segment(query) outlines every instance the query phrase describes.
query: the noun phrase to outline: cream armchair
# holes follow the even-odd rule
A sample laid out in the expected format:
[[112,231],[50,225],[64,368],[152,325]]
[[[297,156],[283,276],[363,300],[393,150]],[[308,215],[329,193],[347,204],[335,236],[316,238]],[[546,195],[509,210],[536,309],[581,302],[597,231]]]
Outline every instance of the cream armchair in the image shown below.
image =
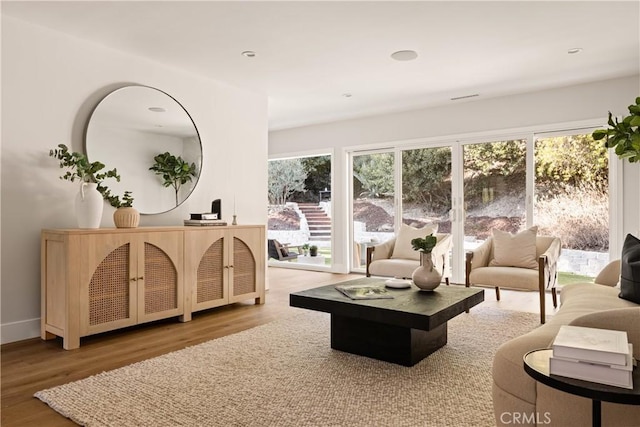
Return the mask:
[[[419,255],[416,250],[416,259],[412,259],[393,257],[396,241],[395,237],[381,244],[367,247],[366,260],[366,277],[377,276],[407,278],[411,278],[413,271],[420,266]],[[451,235],[446,233],[435,233],[434,235],[437,239],[437,243],[432,252],[434,266],[443,276],[443,280],[449,285],[450,270],[449,265],[449,253],[452,248],[453,243]],[[414,250],[410,248],[407,250]]]
[[494,286],[496,291],[496,299],[500,300],[500,287],[515,289],[538,291],[540,298],[540,309],[541,323],[545,324],[545,290],[550,289],[552,294],[553,306],[557,308],[556,284],[557,280],[557,263],[561,250],[561,242],[559,238],[548,236],[536,236],[536,250],[537,268],[526,268],[507,266],[497,266],[491,265],[494,258],[494,240],[491,236],[477,248],[466,253],[466,278],[465,283],[467,287],[474,285]]

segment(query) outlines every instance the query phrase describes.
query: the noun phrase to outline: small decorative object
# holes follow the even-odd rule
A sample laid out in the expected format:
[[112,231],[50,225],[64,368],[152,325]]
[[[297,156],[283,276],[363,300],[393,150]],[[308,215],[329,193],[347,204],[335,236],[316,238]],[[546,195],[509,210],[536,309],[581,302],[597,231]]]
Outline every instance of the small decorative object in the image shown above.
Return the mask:
[[178,195],[180,187],[188,182],[191,182],[194,177],[198,177],[195,163],[190,164],[186,162],[179,156],[177,157],[167,152],[154,156],[154,163],[149,169],[162,177],[163,181],[162,185],[165,187],[173,187],[175,192],[175,202],[177,207],[179,203]]
[[432,258],[432,251],[437,242],[437,238],[431,234],[423,238],[416,238],[411,240],[412,245],[414,250],[420,251],[420,266],[412,273],[412,279],[415,285],[422,290],[427,291],[432,291],[440,285],[443,276],[434,268]]
[[106,167],[103,163],[96,161],[90,163],[84,154],[77,152],[69,152],[67,145],[59,144],[57,148],[49,150],[49,156],[53,157],[60,161],[59,168],[68,168],[60,178],[71,182],[80,181],[81,185],[79,193],[76,198],[76,212],[79,228],[99,228],[104,205],[103,198],[111,202],[111,198],[119,199],[117,196],[111,196],[107,187],[101,183],[105,178],[113,178],[120,182],[120,177],[115,168],[104,172],[99,172]]
[[234,194],[233,205],[233,210],[232,221],[232,225],[237,225],[236,205],[235,200],[235,196]]
[[315,245],[311,245],[309,248],[309,253],[311,257],[316,257],[318,254],[318,247]]
[[409,280],[398,278],[393,278],[385,281],[385,286],[389,288],[402,289],[411,287],[411,281]]
[[[218,216],[214,219],[222,219],[221,210],[221,201],[220,199],[216,199],[212,202],[211,209],[211,213],[215,214]],[[193,218],[191,219],[195,219],[197,218]]]
[[133,197],[131,197],[131,192],[125,191],[122,202],[115,196],[110,202],[116,209],[113,215],[114,223],[117,228],[135,228],[139,226],[140,214],[136,209],[132,207],[133,201]]
[[304,256],[308,256],[309,255],[309,251],[310,245],[308,243],[304,243],[301,248]]
[[631,163],[640,162],[640,97],[635,98],[635,105],[630,105],[628,108],[630,115],[623,118],[621,122],[616,118],[614,119],[609,111],[608,120],[609,129],[597,129],[592,134],[593,140],[598,140],[605,139],[606,148],[615,148],[615,153],[622,159],[626,158]]

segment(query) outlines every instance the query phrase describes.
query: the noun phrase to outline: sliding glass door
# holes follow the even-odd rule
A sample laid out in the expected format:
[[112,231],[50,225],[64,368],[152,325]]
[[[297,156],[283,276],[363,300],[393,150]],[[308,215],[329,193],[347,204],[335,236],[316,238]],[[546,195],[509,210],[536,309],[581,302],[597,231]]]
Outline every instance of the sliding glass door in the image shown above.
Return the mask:
[[559,261],[560,284],[589,280],[594,277],[609,261],[610,226],[609,221],[609,160],[608,151],[600,141],[594,141],[589,131],[580,133],[558,133],[535,136],[534,144],[535,160],[535,202],[533,211],[534,223],[539,226],[539,233],[561,237],[563,250]]
[[352,258],[352,268],[358,271],[362,270],[366,263],[366,250],[367,246],[378,244],[386,241],[394,236],[396,212],[395,187],[395,152],[380,151],[352,155],[352,198],[351,202],[353,239]]
[[513,140],[468,144],[462,146],[463,160],[463,171],[462,175],[464,208],[464,243],[465,251],[474,248],[491,236],[492,228],[515,233],[527,227],[526,187],[526,140]]
[[601,143],[592,140],[589,128],[581,131],[520,135],[513,139],[461,141],[445,145],[432,145],[414,148],[352,153],[352,198],[351,203],[354,246],[352,270],[364,271],[366,246],[385,241],[393,236],[402,223],[418,227],[428,223],[438,223],[439,232],[451,233],[454,241],[451,264],[453,282],[464,282],[464,252],[476,247],[489,237],[493,228],[514,233],[535,225],[539,228],[538,234],[559,236],[563,243],[563,250],[559,264],[561,284],[593,277],[609,260],[610,223],[609,200],[609,170],[608,151]]
[[451,147],[437,147],[406,150],[402,151],[402,219],[403,223],[419,228],[428,223],[438,223],[438,232],[451,233],[451,222],[449,217],[452,201],[451,171],[452,161]]
[[332,226],[331,155],[315,155],[310,156],[270,160],[268,167],[269,178],[268,183],[268,239],[277,241],[284,246],[287,252],[294,252],[299,255],[289,258],[279,258],[273,255],[278,255],[277,250],[269,255],[269,264],[283,266],[331,268],[333,258],[332,249]]

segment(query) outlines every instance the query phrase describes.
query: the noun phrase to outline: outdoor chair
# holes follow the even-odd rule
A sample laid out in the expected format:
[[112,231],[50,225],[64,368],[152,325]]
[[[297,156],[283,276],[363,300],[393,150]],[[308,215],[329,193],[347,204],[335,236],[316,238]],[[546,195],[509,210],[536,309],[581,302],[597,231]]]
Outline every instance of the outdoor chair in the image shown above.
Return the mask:
[[268,257],[281,261],[289,261],[297,258],[300,254],[296,252],[289,250],[289,246],[286,244],[282,244],[275,239],[268,239]]
[[468,287],[472,285],[489,286],[495,287],[496,299],[500,301],[500,287],[515,289],[538,291],[540,299],[540,313],[541,323],[545,324],[545,290],[550,289],[554,308],[557,308],[557,296],[556,292],[557,274],[557,263],[561,250],[561,242],[559,238],[550,236],[537,236],[537,227],[533,227],[515,235],[497,230],[493,230],[493,235],[475,249],[466,253],[466,276],[465,285]]

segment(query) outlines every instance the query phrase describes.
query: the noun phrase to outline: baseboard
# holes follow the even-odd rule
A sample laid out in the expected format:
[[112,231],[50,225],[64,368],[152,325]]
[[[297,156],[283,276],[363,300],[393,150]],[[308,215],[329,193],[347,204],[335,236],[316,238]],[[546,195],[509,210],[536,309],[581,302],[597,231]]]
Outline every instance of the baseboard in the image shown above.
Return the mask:
[[7,323],[0,325],[0,343],[3,344],[34,338],[40,336],[40,318],[32,319]]

